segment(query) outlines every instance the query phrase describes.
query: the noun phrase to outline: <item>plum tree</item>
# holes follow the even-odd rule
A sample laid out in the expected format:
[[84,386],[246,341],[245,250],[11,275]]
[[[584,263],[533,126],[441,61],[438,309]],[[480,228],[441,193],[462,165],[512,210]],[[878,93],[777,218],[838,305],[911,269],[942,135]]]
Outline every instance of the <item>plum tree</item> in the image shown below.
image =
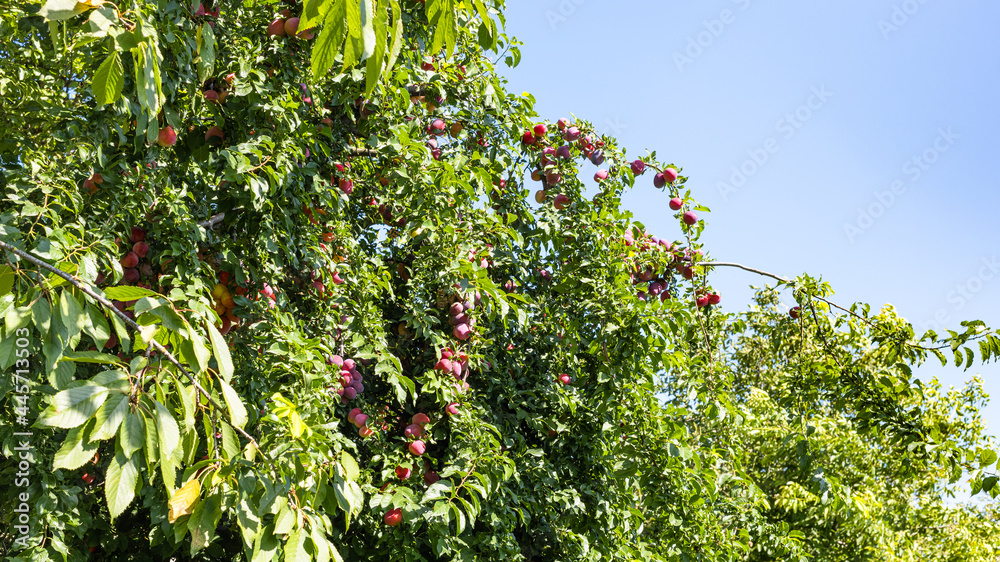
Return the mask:
[[[1000,350],[1000,336],[977,322],[944,334],[920,334],[892,311],[835,305],[828,285],[807,275],[791,279],[770,273],[754,307],[742,314],[727,310],[711,283],[716,269],[740,265],[712,260],[702,241],[704,207],[677,165],[656,155],[628,158],[621,144],[584,118],[551,120],[536,113],[533,97],[509,92],[495,65],[519,61],[518,42],[505,31],[502,0],[263,3],[52,2],[12,5],[0,18],[7,41],[0,46],[0,111],[1,215],[0,367],[13,375],[1,402],[0,441],[8,458],[29,430],[33,452],[31,534],[21,546],[14,511],[0,510],[3,552],[27,560],[83,559],[92,546],[107,560],[845,560],[896,560],[895,553],[918,552],[928,560],[996,560],[1000,534],[995,507],[958,507],[934,492],[946,480],[968,478],[974,492],[997,495],[995,449],[976,414],[983,397],[974,385],[951,396],[913,378],[911,369],[929,357],[992,360]],[[651,233],[621,206],[625,192],[657,189],[664,222]],[[21,489],[10,478],[0,486],[3,505],[19,506]],[[784,313],[782,294],[802,307]]]

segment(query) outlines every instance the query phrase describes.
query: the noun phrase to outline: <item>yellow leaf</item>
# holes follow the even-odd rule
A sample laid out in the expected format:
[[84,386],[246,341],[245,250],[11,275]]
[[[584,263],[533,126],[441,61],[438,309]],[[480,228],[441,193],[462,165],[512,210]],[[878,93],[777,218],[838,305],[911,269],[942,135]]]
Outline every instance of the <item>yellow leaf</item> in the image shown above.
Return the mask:
[[172,523],[182,516],[192,514],[194,505],[197,503],[200,495],[201,487],[199,479],[196,477],[190,480],[182,487],[175,492],[172,498],[169,502],[168,521]]
[[99,8],[104,4],[104,0],[80,0],[78,3],[77,9],[81,9],[83,6],[83,9],[90,8]]

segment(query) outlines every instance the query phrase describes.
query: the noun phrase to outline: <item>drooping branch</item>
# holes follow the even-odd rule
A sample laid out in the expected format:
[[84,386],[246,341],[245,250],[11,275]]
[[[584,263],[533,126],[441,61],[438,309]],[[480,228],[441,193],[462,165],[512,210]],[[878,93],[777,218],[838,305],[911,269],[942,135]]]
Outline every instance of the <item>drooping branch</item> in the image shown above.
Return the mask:
[[792,283],[792,280],[783,277],[778,275],[753,268],[741,264],[730,262],[706,262],[702,263],[698,263],[697,266],[706,267],[733,267],[741,269],[764,276],[769,277],[784,283]]
[[[706,262],[696,264],[697,266],[708,267],[732,267],[737,268],[771,278],[787,284],[794,284],[794,281],[776,274],[768,272],[733,262]],[[870,327],[876,327],[871,319],[862,316],[854,311],[833,302],[823,297],[810,293],[810,297],[825,303],[829,306],[840,310],[848,314],[861,321]],[[943,345],[935,347],[928,347],[908,342],[902,342],[909,347],[926,351],[931,351],[944,349],[950,347],[950,345]]]
[[[121,319],[123,323],[134,331],[141,334],[140,326],[112,304],[108,299],[98,294],[85,284],[72,275],[53,266],[32,255],[17,248],[5,242],[0,241],[0,248],[16,255],[39,267],[57,275],[92,298]],[[150,344],[180,370],[198,392],[202,394],[213,408],[220,412],[224,410],[198,382],[194,377],[169,351],[153,338],[150,338]],[[256,440],[242,429],[234,425],[227,419],[228,424],[237,432],[247,439],[266,458],[271,459],[260,447]]]

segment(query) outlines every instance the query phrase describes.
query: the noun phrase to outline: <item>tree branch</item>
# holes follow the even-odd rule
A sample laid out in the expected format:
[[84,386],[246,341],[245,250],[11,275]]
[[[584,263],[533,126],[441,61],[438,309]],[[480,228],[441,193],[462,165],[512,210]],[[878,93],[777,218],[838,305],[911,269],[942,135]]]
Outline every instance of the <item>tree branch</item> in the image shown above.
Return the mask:
[[225,219],[226,214],[224,212],[214,215],[207,220],[201,221],[197,223],[201,227],[209,230],[213,229]]
[[[118,309],[106,298],[98,294],[75,277],[5,242],[0,241],[0,248],[12,253],[34,264],[39,267],[54,273],[98,302],[107,309],[118,316],[129,328],[141,334],[139,325]],[[197,381],[191,373],[167,350],[152,337],[150,343],[154,348],[178,368],[194,387],[198,391],[203,395],[211,406],[218,411],[224,411],[221,407]],[[231,421],[227,420],[228,424],[237,432],[249,440],[260,453],[268,460],[272,460],[259,446],[255,439],[240,428],[233,425]]]

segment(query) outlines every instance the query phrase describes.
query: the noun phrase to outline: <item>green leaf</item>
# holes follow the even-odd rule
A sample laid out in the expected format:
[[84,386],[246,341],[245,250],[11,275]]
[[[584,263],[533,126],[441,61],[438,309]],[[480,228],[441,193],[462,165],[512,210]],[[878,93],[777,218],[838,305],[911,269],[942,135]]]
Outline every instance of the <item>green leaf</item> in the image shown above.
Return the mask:
[[378,40],[375,31],[375,18],[376,20],[375,8],[372,0],[360,0],[359,5],[360,10],[359,15],[361,31],[362,44],[363,46],[360,60],[365,60],[372,56],[376,50]]
[[85,422],[92,416],[108,397],[109,389],[103,387],[90,385],[84,385],[68,389],[57,393],[52,399],[52,406],[45,411],[39,418],[39,423],[52,427],[57,427],[69,429],[79,426]]
[[97,36],[104,36],[108,35],[111,28],[118,20],[117,14],[113,8],[105,6],[92,11],[89,17],[88,22],[92,33]]
[[54,455],[53,469],[59,469],[74,470],[82,466],[93,458],[99,447],[99,443],[85,443],[84,437],[85,429],[83,425],[70,430],[67,435],[61,447]]
[[11,293],[16,277],[13,268],[8,265],[0,265],[0,296]]
[[112,520],[118,517],[133,500],[135,496],[138,479],[138,465],[136,456],[126,457],[122,451],[118,451],[108,467],[104,490]]
[[63,355],[63,360],[83,363],[106,364],[113,364],[117,363],[121,360],[116,356],[95,351],[82,351],[80,352],[68,352]]
[[328,0],[304,0],[302,12],[300,19],[300,29],[309,29],[315,27],[323,22],[324,18],[332,4],[341,3],[345,0],[335,0],[332,2]]
[[56,21],[67,20],[78,14],[85,12],[90,6],[80,3],[75,0],[47,0],[38,13],[47,21]]
[[287,562],[308,562],[312,559],[305,546],[307,535],[303,530],[298,530],[290,535],[286,543],[284,561]]
[[983,492],[991,493],[993,489],[998,483],[998,476],[990,476],[983,479],[982,488]]
[[113,438],[118,431],[121,424],[129,412],[129,401],[127,395],[118,393],[113,393],[97,412],[95,417],[96,423],[95,429],[90,438],[91,442]]
[[197,60],[199,80],[203,82],[213,74],[216,57],[216,43],[212,26],[206,23],[200,26],[197,33],[197,41],[199,53]]
[[218,379],[221,387],[223,396],[230,414],[230,420],[235,427],[243,428],[248,420],[247,411],[235,389],[232,388],[229,383],[222,379]]
[[393,21],[391,31],[392,40],[389,49],[389,55],[385,67],[387,73],[391,72],[394,67],[400,53],[402,47],[404,27],[402,19],[401,10],[397,0],[390,0],[390,4],[393,17]]
[[131,456],[136,451],[142,449],[146,438],[146,433],[143,418],[135,412],[128,412],[123,423],[119,431],[119,439],[118,443],[127,456]]
[[206,326],[209,333],[213,353],[216,359],[221,377],[227,383],[231,381],[234,369],[228,346],[222,335],[210,321],[206,320]]
[[162,295],[150,290],[139,287],[125,286],[116,286],[104,289],[105,296],[109,299],[123,301],[131,301],[146,297],[161,297]]
[[290,533],[294,526],[296,519],[296,511],[291,508],[286,503],[279,511],[274,520],[274,533],[277,535],[282,535]]
[[327,12],[323,21],[323,26],[313,48],[311,62],[311,68],[314,78],[322,78],[334,63],[344,41],[347,30],[345,23],[347,1],[339,0],[334,2]]
[[80,334],[86,324],[87,318],[84,314],[84,311],[79,302],[70,290],[65,290],[61,292],[58,303],[58,311],[60,322],[67,331],[67,341]]
[[94,340],[97,349],[103,349],[111,334],[110,327],[99,306],[91,304],[87,306],[89,320],[84,332]]
[[448,57],[453,56],[458,34],[455,0],[427,0],[426,5],[426,11],[429,22],[434,27],[433,38],[430,51],[436,53],[446,46]]
[[222,451],[224,459],[229,460],[238,458],[240,449],[239,440],[234,430],[227,424],[221,424],[219,431],[222,435]]
[[356,481],[360,475],[360,469],[355,459],[346,451],[341,451],[341,463],[344,469],[346,479],[350,481]]
[[32,321],[33,307],[16,307],[12,306],[7,309],[4,319],[7,334],[15,334],[16,330],[20,328],[25,327]]
[[180,438],[178,425],[166,407],[158,401],[152,400],[155,406],[156,416],[156,422],[159,446],[163,452],[163,456],[170,457],[179,445]]
[[983,449],[979,454],[979,460],[981,468],[985,468],[997,461],[998,455],[996,452],[988,449]]
[[98,107],[116,102],[121,97],[124,81],[124,70],[119,53],[116,49],[104,60],[95,73],[92,80],[91,87]]
[[378,83],[381,76],[383,66],[383,62],[386,51],[386,30],[388,13],[383,7],[376,15],[374,26],[374,35],[376,39],[376,44],[373,52],[369,57],[366,69],[366,94],[371,95]]
[[[360,6],[358,2],[352,1],[345,2],[345,24],[347,32],[347,37],[344,44],[343,57],[343,65],[344,69],[348,69],[361,59],[362,49],[363,49],[362,36]],[[335,10],[331,9],[331,13]]]
[[188,522],[188,527],[192,535],[191,551],[192,555],[198,551],[208,546],[213,538],[222,513],[220,495],[210,495],[198,505]]

